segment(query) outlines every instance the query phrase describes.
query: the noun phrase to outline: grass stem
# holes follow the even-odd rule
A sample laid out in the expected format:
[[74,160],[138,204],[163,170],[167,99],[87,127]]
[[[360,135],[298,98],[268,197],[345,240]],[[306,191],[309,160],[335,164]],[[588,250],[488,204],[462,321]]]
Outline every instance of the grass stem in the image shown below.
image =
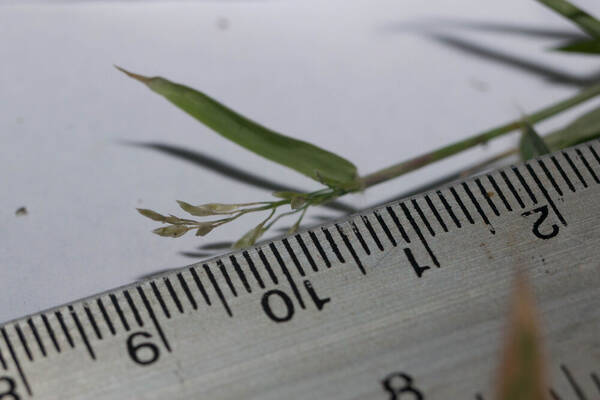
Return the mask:
[[596,84],[580,92],[572,97],[545,108],[539,111],[495,128],[491,129],[468,138],[452,143],[434,151],[421,155],[369,174],[361,178],[363,188],[367,188],[392,179],[432,163],[443,159],[468,149],[487,142],[492,139],[496,138],[514,131],[520,128],[526,123],[532,125],[555,115],[594,97],[600,94],[600,84]]

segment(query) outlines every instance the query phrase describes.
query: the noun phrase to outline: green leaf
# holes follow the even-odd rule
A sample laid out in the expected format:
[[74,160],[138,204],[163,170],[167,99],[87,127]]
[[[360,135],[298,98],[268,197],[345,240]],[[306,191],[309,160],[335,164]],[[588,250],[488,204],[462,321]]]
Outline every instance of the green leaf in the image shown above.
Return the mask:
[[315,179],[321,183],[333,189],[337,189],[342,190],[349,192],[359,190],[361,189],[363,184],[360,180],[356,180],[348,182],[343,182],[329,177],[323,174],[318,169],[315,173],[316,177]]
[[569,19],[582,30],[595,38],[600,38],[600,21],[581,9],[566,0],[537,0],[541,3],[552,9],[558,13]]
[[566,52],[589,54],[595,55],[596,54],[600,54],[600,39],[593,39],[587,40],[573,42],[567,45],[556,48],[554,50]]
[[527,160],[549,153],[550,151],[545,141],[541,138],[530,124],[525,123],[522,131],[521,142],[520,140],[519,148],[522,160]]
[[147,77],[132,73],[118,67],[117,68],[129,76],[142,82],[155,92],[163,96],[175,105],[224,137],[253,152],[263,157],[293,169],[318,181],[317,171],[329,180],[338,181],[345,185],[357,180],[357,171],[355,166],[346,159],[306,142],[289,137],[273,131],[239,114],[201,92],[185,86],[160,77]]
[[594,139],[600,138],[600,107],[584,114],[562,129],[556,131],[549,134],[543,138],[551,151],[555,151]]

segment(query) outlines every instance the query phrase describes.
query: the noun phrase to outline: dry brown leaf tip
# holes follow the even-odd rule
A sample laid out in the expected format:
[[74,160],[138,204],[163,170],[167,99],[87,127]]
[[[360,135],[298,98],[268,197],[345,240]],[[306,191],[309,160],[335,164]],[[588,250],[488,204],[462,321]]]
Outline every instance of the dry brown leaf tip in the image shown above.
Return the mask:
[[495,400],[548,400],[548,388],[545,367],[545,360],[542,345],[539,319],[537,314],[533,292],[524,273],[519,271],[516,277],[512,295],[507,328],[506,328],[498,373]]
[[117,65],[114,65],[115,68],[128,76],[145,84],[149,83],[152,79],[152,78],[131,72]]

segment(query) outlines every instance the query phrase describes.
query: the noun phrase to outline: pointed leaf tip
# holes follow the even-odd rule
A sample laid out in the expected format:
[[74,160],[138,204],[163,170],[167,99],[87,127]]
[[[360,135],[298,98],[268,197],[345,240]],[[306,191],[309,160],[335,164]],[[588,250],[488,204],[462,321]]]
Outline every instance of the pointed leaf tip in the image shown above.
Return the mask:
[[145,84],[147,84],[150,82],[152,78],[131,72],[117,65],[114,65],[115,68],[128,76],[141,82]]
[[550,151],[547,145],[544,140],[538,134],[535,130],[532,125],[531,125],[525,121],[523,123],[522,134],[520,143],[519,148],[521,157],[524,161],[549,153]]
[[247,118],[207,95],[190,87],[170,81],[161,77],[147,77],[132,73],[120,67],[116,67],[129,76],[146,84],[151,90],[165,98],[179,108],[225,138],[265,158],[295,170],[315,180],[320,180],[314,172],[318,170],[323,179],[333,182],[340,187],[357,187],[358,178],[356,166],[342,157],[307,142],[281,134],[263,126]]
[[577,53],[589,55],[600,55],[600,39],[594,39],[590,40],[586,39],[586,40],[577,41],[573,42],[567,44],[553,49],[554,50],[565,52]]
[[161,222],[165,222],[166,218],[166,217],[152,210],[148,209],[137,208],[137,211],[142,215],[153,220]]

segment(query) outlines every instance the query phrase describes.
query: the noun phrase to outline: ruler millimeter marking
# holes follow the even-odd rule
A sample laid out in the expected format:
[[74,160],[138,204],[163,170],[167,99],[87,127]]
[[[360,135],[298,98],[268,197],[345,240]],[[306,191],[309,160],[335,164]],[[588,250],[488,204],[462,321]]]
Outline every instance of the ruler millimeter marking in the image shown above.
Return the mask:
[[[600,190],[600,142],[594,141],[570,149],[486,174],[378,208],[246,250],[209,260],[122,288],[5,324],[0,327],[0,397],[69,398],[67,393],[48,392],[52,382],[45,381],[43,370],[50,363],[70,365],[89,371],[90,377],[97,371],[93,366],[108,362],[123,362],[128,371],[140,367],[153,368],[165,359],[175,361],[187,357],[180,336],[190,335],[194,329],[208,329],[218,325],[220,336],[225,337],[240,329],[269,334],[277,327],[292,322],[295,314],[324,312],[335,302],[324,290],[323,281],[335,286],[342,282],[360,282],[379,278],[381,260],[387,255],[393,255],[393,264],[401,268],[396,279],[418,279],[415,284],[451,266],[446,251],[442,257],[437,251],[446,242],[462,236],[478,237],[487,232],[487,240],[507,234],[508,221],[518,221],[519,231],[526,225],[536,239],[550,240],[571,224],[564,212],[568,206],[565,196],[575,200],[580,193]],[[381,399],[407,392],[424,399],[425,393],[414,388],[412,376],[402,372],[381,378]],[[586,372],[589,378],[582,387],[564,363],[559,371],[580,398],[591,385],[600,390],[597,370]],[[256,313],[238,312],[250,303],[257,303]],[[563,398],[556,389],[549,389],[553,398]],[[143,379],[144,374],[133,372],[133,379]],[[474,389],[471,398],[485,398]],[[205,369],[199,376],[210,376],[211,372]],[[202,393],[199,385],[194,393]]]

